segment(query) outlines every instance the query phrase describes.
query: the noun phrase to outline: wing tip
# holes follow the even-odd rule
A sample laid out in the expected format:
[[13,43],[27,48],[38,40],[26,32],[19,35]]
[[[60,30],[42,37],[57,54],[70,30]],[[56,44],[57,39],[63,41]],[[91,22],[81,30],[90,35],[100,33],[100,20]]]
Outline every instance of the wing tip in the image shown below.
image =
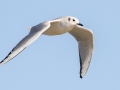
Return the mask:
[[81,74],[80,76],[81,80],[83,77]]
[[79,53],[80,61],[80,77],[82,80],[83,76],[81,75],[82,71],[82,60],[80,55],[80,51]]
[[0,60],[0,64],[4,61],[3,59],[1,62]]
[[0,60],[0,66],[3,65],[4,61],[3,59],[1,62]]

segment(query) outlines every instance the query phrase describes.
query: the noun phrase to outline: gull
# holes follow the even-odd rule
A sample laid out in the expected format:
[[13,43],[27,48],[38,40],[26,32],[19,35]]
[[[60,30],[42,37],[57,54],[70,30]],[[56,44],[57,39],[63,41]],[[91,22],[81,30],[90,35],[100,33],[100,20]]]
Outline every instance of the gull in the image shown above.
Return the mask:
[[0,63],[0,66],[4,64],[12,59],[25,49],[25,48],[35,41],[41,34],[52,36],[55,35],[59,35],[63,34],[67,32],[71,34],[76,40],[78,43],[79,54],[80,62],[80,78],[84,78],[83,77],[86,73],[90,64],[91,58],[92,56],[94,43],[93,38],[93,33],[92,31],[88,29],[83,27],[83,26],[79,21],[77,18],[70,16],[62,16],[64,17],[60,17],[52,20],[46,21],[34,26],[31,28],[29,28],[30,30],[29,34],[22,39],[11,51]]

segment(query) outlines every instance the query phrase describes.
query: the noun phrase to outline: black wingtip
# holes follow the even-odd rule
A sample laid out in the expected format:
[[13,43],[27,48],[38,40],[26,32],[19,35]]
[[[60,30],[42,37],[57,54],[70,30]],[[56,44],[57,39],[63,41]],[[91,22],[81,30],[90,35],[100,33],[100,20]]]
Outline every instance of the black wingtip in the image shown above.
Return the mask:
[[83,76],[81,75],[82,69],[82,60],[80,55],[80,51],[79,53],[80,61],[80,77],[82,80]]
[[81,80],[83,78],[81,74],[80,76]]
[[0,64],[5,61],[3,59],[0,63]]

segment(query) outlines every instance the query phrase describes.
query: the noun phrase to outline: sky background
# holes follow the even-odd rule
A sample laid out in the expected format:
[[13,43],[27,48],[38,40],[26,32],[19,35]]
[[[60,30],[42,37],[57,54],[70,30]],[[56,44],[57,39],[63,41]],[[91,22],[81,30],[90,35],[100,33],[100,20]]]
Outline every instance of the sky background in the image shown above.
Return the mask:
[[83,79],[79,79],[79,60],[78,45],[75,39],[71,35],[67,33],[62,35],[54,36],[48,36],[42,35],[32,44],[16,57],[6,64],[0,67],[0,90],[120,90],[120,48],[118,48],[120,45],[120,0],[0,0],[0,56],[0,60],[3,60],[6,56],[19,41],[30,32],[26,29],[47,20],[51,20],[61,16],[65,16],[69,15],[78,18],[80,22],[84,25],[84,27],[88,28],[92,30],[94,34],[94,50],[90,66],[86,74]]

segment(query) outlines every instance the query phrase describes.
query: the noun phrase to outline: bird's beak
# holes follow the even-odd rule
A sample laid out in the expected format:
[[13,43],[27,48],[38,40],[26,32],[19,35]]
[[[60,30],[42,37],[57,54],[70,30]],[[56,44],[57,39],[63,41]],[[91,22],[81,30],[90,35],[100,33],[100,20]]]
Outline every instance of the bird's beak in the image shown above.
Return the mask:
[[79,23],[77,25],[83,26],[83,24]]

